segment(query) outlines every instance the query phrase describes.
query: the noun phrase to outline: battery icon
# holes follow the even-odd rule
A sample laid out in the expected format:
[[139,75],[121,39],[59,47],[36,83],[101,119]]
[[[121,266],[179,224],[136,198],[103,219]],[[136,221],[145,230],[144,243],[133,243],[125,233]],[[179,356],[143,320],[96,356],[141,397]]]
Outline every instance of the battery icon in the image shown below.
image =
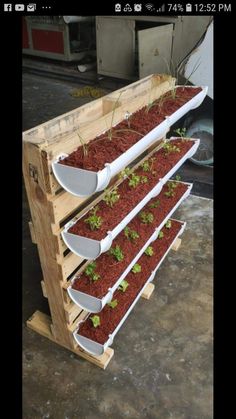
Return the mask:
[[189,2],[187,5],[186,3],[186,12],[191,12],[192,10],[192,6]]

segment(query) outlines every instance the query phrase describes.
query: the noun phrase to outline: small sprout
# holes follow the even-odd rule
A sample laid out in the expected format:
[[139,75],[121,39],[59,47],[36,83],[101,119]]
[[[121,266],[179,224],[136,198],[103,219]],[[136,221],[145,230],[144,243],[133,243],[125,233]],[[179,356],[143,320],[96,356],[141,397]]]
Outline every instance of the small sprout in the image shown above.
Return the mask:
[[163,148],[163,149],[165,153],[165,155],[167,155],[173,152],[180,152],[180,149],[176,146],[171,144],[171,142],[165,142],[162,148]]
[[109,303],[108,302],[108,306],[112,308],[113,310],[118,304],[118,302],[116,298],[115,300],[114,300]]
[[141,178],[140,180],[140,176],[136,175],[133,173],[132,172],[131,179],[129,181],[129,186],[133,187],[134,188],[138,186],[140,182]]
[[164,192],[164,195],[168,197],[173,197],[175,195],[175,191],[173,190],[177,187],[177,183],[173,182],[169,182],[167,183],[168,191]]
[[154,221],[154,217],[152,213],[147,213],[149,212],[142,211],[140,214],[141,222],[145,224],[149,224],[153,222]]
[[90,319],[92,322],[94,328],[98,327],[98,325],[99,327],[101,323],[100,322],[100,317],[97,315],[93,315],[95,316],[90,317]]
[[121,171],[119,175],[119,179],[123,179],[129,177],[132,173],[132,169],[128,167],[127,168]]
[[105,195],[103,200],[107,203],[106,204],[112,208],[115,203],[119,200],[120,196],[117,192],[117,187],[114,188],[114,189],[110,191],[106,191]]
[[157,200],[153,202],[148,206],[151,208],[156,208],[160,205],[160,201],[158,198]]
[[137,239],[139,238],[139,234],[134,230],[132,230],[128,227],[125,227],[124,232],[125,235],[128,239],[133,240]]
[[163,231],[160,231],[158,235],[158,238],[161,239],[165,236],[164,235]]
[[85,274],[90,277],[91,280],[96,281],[100,279],[100,275],[95,272],[96,264],[97,263],[93,262],[91,263],[87,266],[85,270]]
[[165,225],[166,228],[169,229],[170,229],[172,224],[171,221],[172,220],[168,220]]
[[181,180],[181,176],[180,175],[176,175],[175,179],[176,181],[180,181]]
[[135,274],[141,272],[141,265],[140,265],[136,263],[133,267],[132,270],[133,273]]
[[123,253],[119,245],[116,245],[115,248],[111,248],[109,252],[110,254],[110,255],[114,256],[114,257],[117,261],[121,261],[125,258],[124,257]]
[[150,170],[150,165],[148,160],[144,161],[141,165],[141,166],[145,172],[151,171]]
[[145,249],[145,254],[148,256],[152,256],[154,254],[153,247],[152,246],[148,246],[146,250]]
[[129,285],[129,283],[125,280],[123,280],[118,287],[118,291],[119,290],[123,292],[125,292],[127,288]]
[[148,180],[147,176],[141,176],[141,183],[143,184],[148,182]]
[[186,134],[187,129],[185,128],[181,128],[183,129],[179,128],[173,131],[178,134],[180,137],[184,138]]
[[83,221],[88,224],[89,224],[91,230],[93,231],[100,228],[103,222],[101,217],[96,215],[97,212],[99,208],[100,207],[96,206],[88,213],[91,214],[88,218]]

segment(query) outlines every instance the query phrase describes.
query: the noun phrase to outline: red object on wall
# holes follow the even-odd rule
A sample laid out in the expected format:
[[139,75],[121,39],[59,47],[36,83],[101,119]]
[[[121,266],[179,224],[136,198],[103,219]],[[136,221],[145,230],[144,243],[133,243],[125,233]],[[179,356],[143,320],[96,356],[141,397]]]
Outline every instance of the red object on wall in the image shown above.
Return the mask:
[[22,47],[25,49],[29,48],[29,39],[27,25],[25,17],[23,17],[22,22]]
[[46,30],[34,29],[32,29],[32,36],[33,48],[36,50],[48,52],[58,53],[62,54],[64,53],[63,32]]

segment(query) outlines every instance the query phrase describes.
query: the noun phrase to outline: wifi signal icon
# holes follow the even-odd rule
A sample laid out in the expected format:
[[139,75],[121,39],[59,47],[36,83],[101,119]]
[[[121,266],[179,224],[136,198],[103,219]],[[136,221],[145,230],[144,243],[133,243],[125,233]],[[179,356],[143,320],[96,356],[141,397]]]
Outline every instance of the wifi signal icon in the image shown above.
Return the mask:
[[149,3],[144,6],[146,7],[148,11],[154,11],[155,9],[153,4]]

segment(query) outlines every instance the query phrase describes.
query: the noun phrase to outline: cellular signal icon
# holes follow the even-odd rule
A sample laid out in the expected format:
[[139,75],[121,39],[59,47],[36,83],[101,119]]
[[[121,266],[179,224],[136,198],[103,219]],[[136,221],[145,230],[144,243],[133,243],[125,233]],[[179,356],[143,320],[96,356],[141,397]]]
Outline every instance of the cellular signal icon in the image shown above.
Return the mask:
[[146,7],[148,11],[155,11],[154,5],[150,3],[146,4],[145,7]]
[[155,10],[158,12],[165,12],[165,4],[164,4],[158,9]]

